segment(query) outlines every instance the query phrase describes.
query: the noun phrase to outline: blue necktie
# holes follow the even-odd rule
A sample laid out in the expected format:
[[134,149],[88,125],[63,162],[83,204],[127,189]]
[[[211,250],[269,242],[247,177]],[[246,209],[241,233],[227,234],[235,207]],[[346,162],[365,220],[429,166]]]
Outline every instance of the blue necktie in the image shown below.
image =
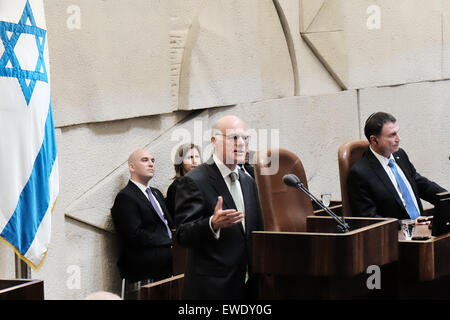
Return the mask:
[[157,213],[158,215],[165,225],[167,229],[168,234],[170,239],[172,238],[172,234],[167,222],[158,206],[155,201],[153,196],[151,193],[151,189],[147,187],[146,192],[151,203],[154,209]]
[[405,202],[405,206],[408,213],[411,219],[415,219],[420,216],[420,214],[417,209],[405,182],[400,175],[398,171],[395,163],[393,159],[390,159],[388,165],[391,169],[394,174],[396,180],[399,187],[401,193]]

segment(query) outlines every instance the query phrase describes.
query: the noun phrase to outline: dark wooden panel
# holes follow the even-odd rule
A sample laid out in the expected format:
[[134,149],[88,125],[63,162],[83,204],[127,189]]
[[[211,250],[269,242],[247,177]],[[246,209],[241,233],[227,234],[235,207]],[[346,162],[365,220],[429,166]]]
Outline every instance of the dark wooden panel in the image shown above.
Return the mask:
[[44,284],[42,280],[33,280],[11,279],[0,279],[0,300],[44,300]]
[[156,282],[152,283],[146,285],[141,287],[141,300],[181,300],[182,296],[182,290],[183,286],[184,274],[182,274],[173,277]]
[[[313,298],[326,299],[360,297],[372,294],[367,287],[366,282],[368,276],[366,272],[368,266],[375,265],[390,271],[383,275],[383,280],[393,288],[397,267],[396,263],[398,259],[398,224],[396,219],[375,219],[350,217],[345,220],[352,226],[353,230],[344,234],[335,232],[336,224],[332,217],[312,216],[307,218],[307,229],[316,232],[253,232],[253,271],[258,275],[260,287],[259,297],[263,299],[288,299]],[[391,298],[393,290],[389,290]]]
[[290,276],[280,276],[268,274],[259,276],[259,291],[258,298],[264,300],[297,299],[375,299],[391,299],[395,298],[397,293],[396,282],[396,272],[398,268],[397,263],[395,262],[381,267],[381,286],[379,290],[377,289],[370,290],[367,286],[367,281],[371,274],[364,272],[355,276],[349,277],[342,276],[330,277]]
[[[435,277],[437,278],[450,275],[450,233],[445,235],[441,236],[434,239],[434,248],[435,270]],[[450,287],[449,290],[450,292]]]
[[[425,241],[405,241],[403,234],[399,231],[399,247],[400,271],[402,276],[410,281],[430,281],[441,277],[450,275],[450,234],[443,235],[439,237],[430,237],[430,239]],[[431,232],[426,225],[420,225],[416,227],[415,235],[426,236],[431,236]]]
[[[425,241],[406,241],[403,234],[399,232],[399,288],[399,298],[406,299],[450,299],[450,234],[443,235],[439,237],[430,237],[430,239]],[[415,236],[431,236],[431,232],[426,225],[417,225],[415,232]]]
[[[382,265],[396,261],[398,257],[397,232],[397,221],[392,219],[373,219],[372,224],[345,234],[310,232],[301,233],[293,232],[253,232],[253,268],[255,273],[268,273],[278,275],[331,276],[340,275],[355,275],[364,271],[369,264]],[[312,229],[317,231],[326,230],[335,224],[330,217],[308,217],[308,222],[315,225]],[[362,218],[349,218],[349,223],[353,219],[358,220]]]

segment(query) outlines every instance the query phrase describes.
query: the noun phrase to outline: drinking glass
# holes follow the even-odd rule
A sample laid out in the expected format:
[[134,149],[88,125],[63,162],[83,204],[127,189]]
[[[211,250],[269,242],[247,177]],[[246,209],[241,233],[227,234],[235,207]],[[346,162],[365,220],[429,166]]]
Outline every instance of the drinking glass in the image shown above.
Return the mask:
[[405,240],[411,240],[412,236],[413,238],[415,227],[415,220],[405,219],[406,220],[401,220],[401,229],[405,237]]
[[331,193],[324,193],[326,194],[321,194],[321,201],[323,202],[324,206],[329,207],[329,206],[331,202]]

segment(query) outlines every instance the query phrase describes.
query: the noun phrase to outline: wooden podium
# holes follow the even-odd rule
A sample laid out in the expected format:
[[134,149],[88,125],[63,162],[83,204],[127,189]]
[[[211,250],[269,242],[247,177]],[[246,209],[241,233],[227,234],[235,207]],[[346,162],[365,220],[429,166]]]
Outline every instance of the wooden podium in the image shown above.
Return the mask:
[[[367,218],[349,217],[345,219],[349,225],[351,231],[344,234],[336,232],[336,223],[331,217],[317,216],[308,216],[307,221],[307,232],[271,232],[267,231],[253,232],[253,273],[257,275],[259,287],[258,292],[258,299],[349,299],[370,297],[375,294],[384,297],[391,297],[395,289],[394,280],[396,274],[398,255],[398,224],[396,219],[386,218]],[[377,266],[382,270],[381,283],[382,290],[370,290],[367,285],[368,279],[374,271],[368,273],[367,268],[372,265]]]
[[0,300],[44,300],[44,284],[42,280],[15,279],[0,279]]

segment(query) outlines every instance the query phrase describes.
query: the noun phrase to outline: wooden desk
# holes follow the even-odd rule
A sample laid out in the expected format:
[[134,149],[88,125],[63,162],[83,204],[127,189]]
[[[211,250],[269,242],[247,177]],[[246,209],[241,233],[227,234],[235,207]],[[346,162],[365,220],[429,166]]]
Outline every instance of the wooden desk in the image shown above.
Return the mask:
[[426,225],[418,225],[414,235],[419,236],[430,236],[431,238],[425,241],[405,240],[403,233],[399,230],[399,253],[401,272],[407,277],[414,280],[423,281],[427,281],[434,280],[440,277],[450,275],[450,234],[443,235],[438,237],[431,236],[431,232]]
[[393,219],[362,218],[352,217],[345,218],[352,231],[344,234],[336,232],[336,222],[329,217],[307,217],[307,232],[253,232],[253,271],[259,279],[259,299],[344,299],[361,298],[376,292],[367,288],[366,282],[370,274],[366,273],[368,266],[375,265],[387,268],[381,277],[383,289],[394,282],[395,269],[398,258],[397,220]]
[[0,279],[0,300],[44,300],[44,284],[42,280],[15,279]]
[[443,235],[438,237],[431,236],[431,232],[426,225],[416,225],[415,236],[430,236],[431,238],[425,241],[405,240],[403,233],[399,230],[399,252],[400,291],[399,289],[400,298],[450,298],[450,234]]
[[[397,230],[398,220],[357,218],[353,217],[345,218],[353,230],[347,234],[334,234],[335,222],[328,217],[308,217],[307,224],[308,232],[254,232],[254,272],[260,285],[259,299],[347,299],[358,298],[443,299],[450,298],[450,234],[431,238],[426,241],[405,240],[402,232]],[[158,300],[180,300],[183,282],[183,274],[141,287],[141,299]],[[370,275],[365,272],[368,265],[381,265],[381,290],[368,291],[366,281]],[[431,236],[431,232],[426,225],[418,225],[414,235]]]

